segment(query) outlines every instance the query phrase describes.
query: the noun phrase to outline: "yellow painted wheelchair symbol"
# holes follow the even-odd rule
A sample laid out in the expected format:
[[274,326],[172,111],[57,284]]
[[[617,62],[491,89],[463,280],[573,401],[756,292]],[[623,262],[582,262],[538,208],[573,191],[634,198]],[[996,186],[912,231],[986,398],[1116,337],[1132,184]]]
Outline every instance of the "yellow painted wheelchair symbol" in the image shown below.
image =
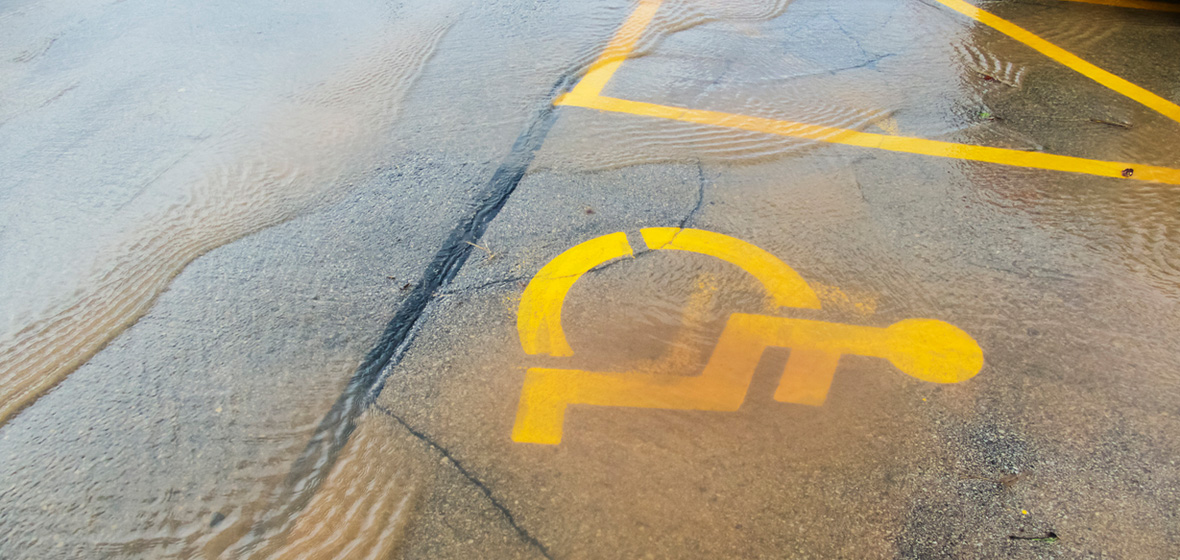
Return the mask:
[[[957,383],[975,376],[983,366],[983,351],[969,335],[951,324],[931,319],[906,319],[883,329],[774,316],[732,313],[701,375],[675,376],[620,372],[607,373],[568,369],[532,368],[527,371],[512,435],[513,441],[544,444],[560,444],[566,408],[572,404],[603,406],[720,411],[737,411],[743,402],[756,367],[767,347],[790,348],[791,352],[774,397],[777,401],[817,406],[824,404],[840,355],[849,354],[885,358],[909,376],[933,383]],[[570,289],[583,274],[608,261],[633,254],[625,233],[619,232],[592,239],[567,250],[544,266],[526,287],[518,312],[518,331],[524,351],[529,355],[573,356],[561,324],[562,305]],[[761,282],[778,307],[821,308],[817,295],[796,272],[773,255],[744,241],[709,231],[674,228],[648,228],[640,231],[649,250],[682,250],[713,256],[738,266]]]

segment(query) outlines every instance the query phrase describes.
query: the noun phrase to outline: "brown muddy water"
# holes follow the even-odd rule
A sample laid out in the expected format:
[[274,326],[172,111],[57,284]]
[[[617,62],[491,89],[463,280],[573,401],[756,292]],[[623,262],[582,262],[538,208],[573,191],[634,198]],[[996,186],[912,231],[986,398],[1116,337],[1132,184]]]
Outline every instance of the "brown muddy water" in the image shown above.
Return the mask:
[[[1180,8],[1164,2],[995,1],[978,6],[1130,83],[1111,88],[938,1],[696,0],[554,3],[225,3],[170,7],[98,1],[16,2],[0,13],[0,488],[0,556],[5,558],[942,557],[1166,558],[1180,555],[1178,443],[1180,439],[1180,199],[1179,108]],[[1070,156],[1077,172],[890,151],[896,138],[999,148],[1017,164],[1028,154]],[[634,39],[600,95],[631,104],[602,109],[553,102],[599,68],[599,55]],[[529,343],[536,276],[570,288],[542,336],[559,320],[567,346]],[[548,399],[569,398],[557,434],[523,421]],[[538,271],[578,244],[605,239],[615,248],[585,251],[586,266]],[[930,318],[962,330],[968,345],[943,330],[906,338],[890,325]],[[701,389],[689,385],[736,355],[750,370]],[[584,384],[528,393],[549,371]],[[1085,161],[1120,162],[1121,178],[1086,171]],[[732,330],[742,317],[770,317],[775,329]],[[788,134],[749,130],[753,122],[795,123]],[[1134,88],[1162,99],[1153,110]],[[1153,165],[1165,180],[1143,180]]]

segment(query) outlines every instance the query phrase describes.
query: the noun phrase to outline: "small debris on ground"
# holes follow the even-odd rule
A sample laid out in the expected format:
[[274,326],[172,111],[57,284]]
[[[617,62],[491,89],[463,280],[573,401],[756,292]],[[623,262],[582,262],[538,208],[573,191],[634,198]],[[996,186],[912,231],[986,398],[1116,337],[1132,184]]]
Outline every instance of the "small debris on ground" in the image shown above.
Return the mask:
[[1058,535],[1054,532],[1049,531],[1039,536],[1014,535],[1010,535],[1008,539],[1015,540],[1021,540],[1045,542],[1054,542],[1059,539]]
[[1133,128],[1131,123],[1114,121],[1098,118],[1089,118],[1090,122],[1111,126],[1127,129]]

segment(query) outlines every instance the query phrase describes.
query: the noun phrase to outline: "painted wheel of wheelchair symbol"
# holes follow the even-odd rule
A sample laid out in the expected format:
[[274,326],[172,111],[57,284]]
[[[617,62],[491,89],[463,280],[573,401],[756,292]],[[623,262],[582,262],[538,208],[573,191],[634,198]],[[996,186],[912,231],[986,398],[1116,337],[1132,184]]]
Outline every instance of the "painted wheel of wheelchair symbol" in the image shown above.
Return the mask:
[[[941,320],[908,319],[880,328],[736,312],[731,315],[703,371],[697,376],[673,376],[628,372],[596,372],[572,369],[532,368],[527,370],[512,434],[514,442],[559,445],[567,406],[582,405],[735,412],[742,405],[757,365],[766,348],[777,347],[792,349],[774,397],[776,401],[818,406],[824,403],[840,357],[846,354],[884,358],[907,375],[932,383],[957,383],[974,377],[984,365],[983,352],[974,339],[962,330]],[[613,259],[634,255],[624,232],[617,232],[586,241],[563,252],[540,269],[525,289],[518,312],[517,327],[523,349],[528,355],[573,356],[560,321],[565,296],[584,273]],[[688,251],[713,256],[738,266],[761,282],[778,307],[820,308],[820,300],[799,274],[775,256],[743,240],[699,229],[647,228],[640,231],[647,249]]]

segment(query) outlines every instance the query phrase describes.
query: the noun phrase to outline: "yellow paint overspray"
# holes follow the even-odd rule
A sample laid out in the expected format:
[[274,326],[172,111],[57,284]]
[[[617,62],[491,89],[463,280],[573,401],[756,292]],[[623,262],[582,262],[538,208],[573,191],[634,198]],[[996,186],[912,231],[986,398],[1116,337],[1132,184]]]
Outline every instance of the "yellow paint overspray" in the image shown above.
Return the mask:
[[809,284],[815,291],[823,304],[828,308],[847,313],[853,313],[862,317],[869,317],[876,313],[878,305],[878,294],[864,292],[850,291],[813,281]]
[[[695,376],[655,374],[632,371],[606,373],[572,369],[532,368],[526,372],[512,435],[513,441],[555,445],[561,442],[566,409],[570,404],[687,410],[736,411],[744,401],[756,367],[766,348],[777,347],[792,349],[775,400],[817,406],[823,404],[840,357],[847,354],[884,358],[905,374],[931,383],[957,383],[974,377],[983,367],[983,352],[973,338],[953,325],[934,319],[909,319],[881,328],[763,315],[736,313],[731,315],[702,373]],[[553,258],[527,286],[518,313],[518,330],[524,350],[530,355],[573,356],[559,321],[565,297],[580,275],[612,259],[632,254],[624,233],[617,232],[584,242]],[[646,228],[640,232],[649,250],[680,250],[713,256],[738,266],[759,280],[779,307],[820,308],[816,294],[794,270],[769,253],[744,241],[705,230],[673,228]]]
[[691,370],[693,366],[701,357],[702,349],[694,348],[692,330],[703,325],[713,300],[720,288],[717,278],[711,274],[702,274],[697,279],[688,300],[681,310],[681,327],[666,351],[656,358],[642,360],[630,368],[639,373],[670,375],[679,375]]

